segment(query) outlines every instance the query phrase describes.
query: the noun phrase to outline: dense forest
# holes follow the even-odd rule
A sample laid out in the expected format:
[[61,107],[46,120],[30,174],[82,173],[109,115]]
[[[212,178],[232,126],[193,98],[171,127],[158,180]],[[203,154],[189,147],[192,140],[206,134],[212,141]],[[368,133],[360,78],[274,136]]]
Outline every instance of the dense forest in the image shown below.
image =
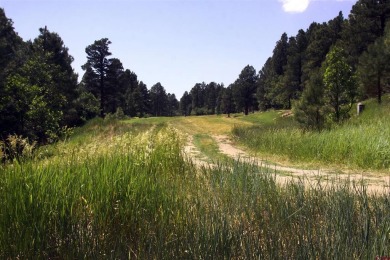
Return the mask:
[[380,104],[383,95],[390,89],[390,26],[388,22],[390,15],[390,0],[358,0],[347,19],[340,13],[333,19],[324,23],[313,22],[306,30],[300,29],[294,37],[283,32],[272,53],[260,71],[249,65],[242,69],[236,81],[225,87],[223,83],[197,83],[178,100],[174,94],[167,93],[162,83],[157,83],[149,88],[137,76],[135,72],[124,68],[120,60],[113,57],[109,49],[111,42],[106,38],[97,40],[86,48],[86,62],[82,67],[85,73],[79,78],[71,66],[73,58],[59,35],[45,27],[39,30],[39,35],[33,40],[23,41],[14,30],[12,20],[6,17],[5,10],[0,9],[0,138],[5,141],[9,135],[23,136],[42,143],[55,141],[66,131],[67,127],[80,125],[93,117],[131,117],[226,114],[241,112],[247,114],[256,110],[281,109],[293,109],[296,120],[305,128],[321,130],[331,122],[340,122],[348,117],[352,104],[370,97],[376,97]]

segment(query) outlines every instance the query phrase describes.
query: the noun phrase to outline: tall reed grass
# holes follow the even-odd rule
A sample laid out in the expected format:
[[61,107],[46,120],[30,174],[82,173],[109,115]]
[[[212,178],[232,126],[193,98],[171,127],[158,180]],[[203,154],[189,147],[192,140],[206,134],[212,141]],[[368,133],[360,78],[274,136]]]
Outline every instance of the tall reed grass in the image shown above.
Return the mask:
[[[277,185],[273,173],[264,171],[253,165],[237,162],[221,163],[214,167],[197,168],[182,152],[182,144],[179,132],[164,126],[144,129],[130,133],[122,132],[122,125],[115,123],[117,130],[105,142],[101,135],[90,138],[83,148],[76,149],[77,137],[69,140],[72,151],[33,161],[4,166],[0,174],[0,258],[91,258],[95,259],[128,258],[152,259],[259,258],[373,258],[378,255],[390,255],[390,202],[387,196],[369,196],[362,187],[356,186],[358,192],[351,190],[349,185],[336,184],[330,188],[324,189],[319,185],[307,190],[302,183],[289,183],[284,186]],[[114,125],[110,124],[102,128],[102,133]],[[99,140],[99,144],[93,144],[90,140]]]

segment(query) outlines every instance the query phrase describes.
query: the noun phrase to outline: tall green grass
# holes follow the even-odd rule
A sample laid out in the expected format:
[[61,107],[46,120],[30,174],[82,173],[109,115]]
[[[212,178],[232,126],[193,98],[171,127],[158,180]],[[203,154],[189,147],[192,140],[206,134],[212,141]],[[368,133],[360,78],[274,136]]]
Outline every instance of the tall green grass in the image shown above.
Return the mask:
[[316,162],[328,164],[341,164],[351,167],[367,169],[389,169],[390,165],[390,107],[387,98],[382,106],[379,105],[374,102],[368,102],[366,109],[360,117],[356,116],[340,126],[336,126],[330,130],[326,130],[319,132],[304,131],[293,125],[289,126],[284,123],[281,127],[279,124],[262,126],[260,125],[249,127],[235,127],[232,134],[241,142],[252,149],[261,153],[282,155],[293,161]]
[[[93,138],[86,134],[87,143],[76,150],[77,136],[55,149],[72,149],[50,157],[2,167],[0,174],[0,258],[95,258],[186,259],[224,258],[286,258],[290,259],[311,258],[373,258],[378,255],[390,255],[390,202],[387,196],[369,196],[362,187],[356,186],[357,192],[348,185],[337,184],[327,189],[317,186],[307,190],[302,183],[291,183],[281,186],[276,183],[272,172],[266,172],[253,165],[237,162],[221,163],[214,167],[197,168],[181,151],[182,146],[180,134],[172,129],[162,126],[128,132],[122,132],[124,126],[116,122],[101,127],[100,132],[113,134],[105,139],[96,132]],[[84,129],[90,132],[93,127]]]

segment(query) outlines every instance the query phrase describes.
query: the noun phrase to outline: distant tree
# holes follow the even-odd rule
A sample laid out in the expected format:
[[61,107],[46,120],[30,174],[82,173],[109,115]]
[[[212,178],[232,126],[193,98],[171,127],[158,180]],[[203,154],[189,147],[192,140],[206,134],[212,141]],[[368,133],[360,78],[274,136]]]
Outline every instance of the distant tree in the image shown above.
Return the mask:
[[168,93],[167,96],[167,115],[169,116],[173,116],[177,115],[179,108],[179,103],[177,99],[176,98],[175,94],[172,94]]
[[124,113],[132,117],[136,116],[139,111],[140,108],[142,107],[140,103],[144,102],[143,101],[142,96],[140,89],[141,88],[138,88],[139,83],[137,77],[137,75],[133,72],[127,69],[126,69],[123,74],[123,80],[122,78],[123,83],[124,93],[124,105],[123,103]]
[[109,66],[107,67],[106,78],[106,85],[105,90],[106,100],[104,110],[108,113],[115,113],[119,107],[125,107],[125,98],[126,86],[124,81],[125,79],[123,66],[120,60],[116,58],[109,59]]
[[326,57],[325,66],[324,80],[325,90],[325,103],[329,105],[333,110],[333,117],[334,121],[338,122],[342,119],[348,116],[348,112],[352,107],[352,105],[355,100],[357,94],[356,89],[356,84],[355,77],[352,71],[352,67],[348,65],[344,50],[338,47],[334,47],[329,53]]
[[272,61],[273,67],[274,70],[277,75],[283,75],[284,73],[284,68],[287,63],[288,47],[289,47],[287,34],[283,33],[280,40],[277,42],[275,47],[273,51]]
[[243,111],[245,115],[248,115],[249,111],[255,104],[255,98],[257,79],[257,75],[255,70],[251,65],[247,65],[241,72],[238,78],[234,84],[233,90],[235,102],[239,109]]
[[151,113],[155,116],[166,116],[167,114],[168,97],[165,89],[161,84],[159,81],[158,83],[157,83],[151,87],[150,91],[151,107]]
[[180,100],[180,110],[182,115],[187,116],[191,114],[191,107],[192,103],[191,96],[186,90]]
[[276,77],[275,73],[272,68],[272,59],[268,58],[261,70],[259,71],[257,84],[256,97],[259,104],[259,109],[262,110],[266,110],[270,108],[271,108],[271,100],[272,98],[270,93],[272,92],[271,89],[272,83],[275,77]]
[[140,82],[138,85],[137,90],[140,94],[140,98],[135,100],[137,105],[137,112],[138,116],[142,117],[150,111],[151,102],[150,97],[150,93],[148,90],[146,85],[141,81]]
[[215,114],[216,107],[217,103],[217,96],[218,92],[217,88],[218,88],[217,84],[214,82],[210,82],[206,87],[205,92],[207,100],[207,106],[208,114]]
[[302,67],[303,73],[301,81],[304,82],[310,78],[310,73],[318,68],[321,68],[322,64],[325,60],[328,53],[332,45],[334,45],[341,36],[341,32],[343,20],[344,20],[341,11],[338,16],[332,20],[327,23],[312,23],[306,33],[307,37],[308,44],[305,53],[304,61]]
[[111,60],[107,58],[112,54],[109,51],[109,45],[111,42],[106,37],[96,41],[92,44],[86,47],[87,59],[87,63],[81,67],[89,74],[84,78],[88,81],[85,82],[87,89],[91,91],[96,97],[100,99],[100,116],[103,117],[106,111],[105,110],[107,95],[107,73],[111,64]]
[[358,73],[360,83],[361,83],[364,94],[370,97],[375,95],[377,97],[378,103],[381,103],[383,93],[385,92],[389,82],[390,74],[390,23],[387,29],[386,35],[377,39],[373,44],[369,45],[367,51],[362,54],[359,60]]
[[324,90],[323,75],[318,68],[317,70],[312,72],[310,78],[306,83],[301,97],[295,104],[293,108],[294,114],[295,119],[305,128],[310,129],[320,130],[324,127],[325,123],[326,113],[327,113],[324,101]]
[[230,116],[230,115],[234,110],[234,105],[233,92],[232,90],[233,86],[232,84],[227,87],[227,88],[222,90],[221,108],[222,112],[228,115],[229,118]]
[[192,102],[191,109],[191,113],[195,115],[202,115],[207,114],[207,99],[205,94],[206,88],[206,84],[207,83],[204,82],[200,83],[196,83],[194,87],[191,89],[190,93]]
[[300,51],[295,37],[291,37],[289,41],[288,55],[287,59],[287,63],[285,68],[285,72],[283,78],[284,91],[283,92],[282,99],[287,100],[287,108],[291,108],[291,99],[297,99],[299,95],[303,88],[301,80],[302,74],[302,54]]
[[217,95],[216,102],[216,106],[215,113],[219,115],[220,114],[222,113],[222,102],[223,92],[225,88],[223,83],[219,83],[221,84],[217,84],[216,91],[216,97]]

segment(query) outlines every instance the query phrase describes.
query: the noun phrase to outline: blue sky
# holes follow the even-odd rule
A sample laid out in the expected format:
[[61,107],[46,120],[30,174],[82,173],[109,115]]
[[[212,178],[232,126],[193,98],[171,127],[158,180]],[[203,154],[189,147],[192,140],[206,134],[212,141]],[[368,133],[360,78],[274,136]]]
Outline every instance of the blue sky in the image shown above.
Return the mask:
[[86,61],[85,48],[96,40],[108,37],[111,41],[110,50],[114,57],[121,59],[125,69],[133,70],[149,88],[159,81],[169,93],[174,93],[179,100],[184,91],[188,91],[197,83],[203,81],[207,83],[213,81],[227,85],[235,81],[242,69],[248,64],[254,66],[257,71],[261,69],[267,58],[271,56],[276,43],[284,31],[290,36],[295,36],[299,29],[307,29],[312,22],[324,22],[336,17],[341,10],[346,18],[356,0],[0,0],[0,7],[4,8],[7,17],[13,20],[16,32],[25,40],[33,39],[39,35],[38,28],[46,26],[52,32],[58,33],[74,58],[73,67],[81,79],[83,72],[81,67]]

